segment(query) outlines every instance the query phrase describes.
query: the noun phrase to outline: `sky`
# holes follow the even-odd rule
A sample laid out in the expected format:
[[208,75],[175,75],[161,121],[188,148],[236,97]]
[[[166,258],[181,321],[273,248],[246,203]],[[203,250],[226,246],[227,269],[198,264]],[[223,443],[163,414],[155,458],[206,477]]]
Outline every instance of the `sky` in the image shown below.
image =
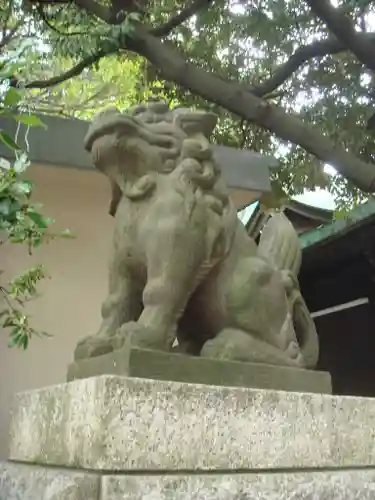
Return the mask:
[[328,191],[320,189],[315,190],[317,191],[308,191],[306,190],[304,194],[299,195],[293,198],[297,201],[299,201],[308,205],[315,206],[321,208],[332,210],[336,209],[333,197]]
[[[308,191],[306,190],[304,194],[295,197],[294,199],[301,202],[314,206],[327,209],[334,210],[335,206],[334,198],[328,191],[320,189],[315,190],[317,191]],[[375,28],[375,15],[372,11],[366,15],[366,23],[368,27],[373,32]],[[327,164],[324,169],[326,173],[331,174],[335,173],[335,169]],[[337,0],[331,0],[331,2],[336,8],[339,3]]]
[[[313,206],[324,209],[333,210],[336,208],[334,198],[332,194],[325,189],[318,188],[313,191],[309,190],[305,190],[303,194],[293,197],[294,200]],[[329,175],[333,175],[338,172],[330,165],[324,165],[324,172]]]

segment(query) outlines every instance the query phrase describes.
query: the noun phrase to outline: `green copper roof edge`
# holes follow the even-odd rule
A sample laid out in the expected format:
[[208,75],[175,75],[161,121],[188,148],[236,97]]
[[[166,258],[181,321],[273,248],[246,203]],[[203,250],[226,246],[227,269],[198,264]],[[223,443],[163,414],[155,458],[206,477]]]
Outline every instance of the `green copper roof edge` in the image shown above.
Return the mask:
[[348,213],[345,218],[339,219],[308,232],[301,234],[299,237],[302,249],[326,242],[336,237],[341,236],[362,223],[365,223],[367,219],[375,217],[375,198],[372,198],[367,202],[360,205]]

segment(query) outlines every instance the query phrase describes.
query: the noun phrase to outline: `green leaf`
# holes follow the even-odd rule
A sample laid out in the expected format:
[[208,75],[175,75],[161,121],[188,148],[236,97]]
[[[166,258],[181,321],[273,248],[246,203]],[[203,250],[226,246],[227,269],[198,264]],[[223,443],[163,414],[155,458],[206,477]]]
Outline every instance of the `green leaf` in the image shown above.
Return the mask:
[[18,326],[13,327],[10,333],[10,336],[13,338],[17,337],[21,334],[21,330],[20,326],[16,325]]
[[29,217],[39,228],[44,229],[48,227],[48,219],[44,218],[40,213],[28,210],[27,214]]
[[6,315],[4,322],[3,320],[3,328],[7,328],[11,326],[14,326],[14,322],[9,313],[7,317]]
[[[41,211],[43,207],[43,204],[41,203],[33,203],[29,205],[29,208],[33,211]],[[26,181],[29,182],[31,188],[35,187],[34,186],[32,182],[30,181]]]
[[12,191],[17,195],[23,195],[27,197],[29,197],[31,194],[33,186],[31,182],[24,180],[26,181],[23,181],[15,182],[12,187]]
[[58,235],[62,238],[71,239],[75,239],[75,237],[69,229],[65,229]]
[[29,344],[29,337],[25,334],[22,339],[21,343],[24,350],[26,350]]
[[4,80],[8,78],[14,74],[17,70],[17,66],[18,65],[14,64],[5,63],[5,66],[1,68],[0,73],[0,81]]
[[14,326],[12,328],[10,332],[11,341],[10,346],[17,346],[19,347],[21,345],[23,336],[24,336],[24,332],[22,326],[18,324],[13,323]]
[[38,116],[32,115],[15,115],[14,117],[16,121],[28,126],[40,126],[46,128],[48,127],[41,121],[41,120]]
[[9,316],[9,310],[5,309],[1,311],[0,312],[0,324],[4,327],[5,322],[6,320]]
[[7,197],[0,200],[0,216],[7,218],[8,217],[13,213],[18,210],[21,206],[18,202],[16,202],[10,198],[7,198]]
[[0,158],[0,169],[5,170],[10,170],[11,168],[11,163],[7,160],[4,158]]
[[21,173],[25,171],[28,167],[30,164],[30,162],[26,153],[22,153],[16,160],[13,166],[14,171],[17,173]]
[[[2,195],[2,197],[7,196],[7,195],[7,191],[10,187],[12,184],[12,182],[8,179],[10,178],[1,178],[0,181],[0,195]],[[5,195],[2,193],[6,193]]]
[[7,92],[4,99],[4,105],[7,106],[12,106],[16,104],[22,99],[22,95],[20,91],[12,87],[10,87]]
[[22,334],[18,334],[17,336],[13,336],[12,339],[8,345],[10,347],[15,347],[19,346],[20,342],[20,341],[22,338]]
[[47,332],[42,331],[40,332],[35,332],[36,335],[40,337],[44,337],[51,338],[53,337],[53,335]]
[[32,246],[35,248],[39,248],[42,244],[43,243],[43,239],[40,237],[38,237],[33,238],[32,242]]
[[21,148],[12,138],[8,133],[3,130],[0,130],[0,140],[7,146],[11,149],[14,150],[19,151],[22,149]]

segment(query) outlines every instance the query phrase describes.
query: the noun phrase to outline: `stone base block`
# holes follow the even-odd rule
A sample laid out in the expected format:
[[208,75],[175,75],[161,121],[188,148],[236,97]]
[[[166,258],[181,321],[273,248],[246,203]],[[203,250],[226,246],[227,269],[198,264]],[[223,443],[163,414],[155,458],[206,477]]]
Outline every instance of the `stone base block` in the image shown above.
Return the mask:
[[0,500],[155,500],[311,500],[375,500],[375,470],[353,470],[322,472],[249,473],[217,474],[173,474],[158,475],[94,474],[86,472],[76,472],[59,469],[47,469],[42,467],[8,463],[0,465]]
[[327,395],[292,393],[254,389],[218,387],[112,376],[101,376],[71,382],[38,390],[21,393],[16,396],[10,431],[10,459],[23,462],[80,468],[101,471],[201,471],[262,470],[299,468],[356,467],[375,466],[375,399],[331,396]]
[[102,480],[102,500],[144,500],[148,499],[163,500],[329,500],[375,500],[375,470],[365,471],[318,472],[243,474],[228,474],[177,476],[104,476]]
[[126,346],[112,353],[70,364],[68,371],[67,381],[101,375],[115,375],[160,380],[224,386],[245,387],[302,392],[325,393],[332,393],[331,378],[328,373],[293,368],[252,363],[235,362],[196,357],[174,353],[167,353],[135,348],[130,349]]
[[84,472],[25,465],[21,464],[4,463],[0,463],[0,500],[99,500],[100,483],[101,479],[99,475]]

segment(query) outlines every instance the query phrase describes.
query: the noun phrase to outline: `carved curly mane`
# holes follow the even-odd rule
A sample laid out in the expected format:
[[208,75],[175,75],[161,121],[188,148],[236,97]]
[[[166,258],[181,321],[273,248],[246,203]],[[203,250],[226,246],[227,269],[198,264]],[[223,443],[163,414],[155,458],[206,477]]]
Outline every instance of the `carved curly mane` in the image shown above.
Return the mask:
[[217,119],[216,115],[202,111],[193,112],[182,108],[171,110],[165,102],[152,102],[131,107],[125,113],[121,113],[115,108],[111,108],[97,115],[88,131],[85,141],[85,148],[91,152],[95,165],[109,177],[112,188],[111,215],[115,214],[119,201],[123,195],[135,201],[150,195],[156,187],[158,176],[176,172],[176,189],[184,190],[187,183],[194,188],[194,194],[199,190],[201,194],[210,195],[207,199],[215,212],[222,213],[224,206],[228,203],[229,197],[227,193],[214,189],[220,177],[220,172],[213,158],[212,150],[208,139],[216,125]]

